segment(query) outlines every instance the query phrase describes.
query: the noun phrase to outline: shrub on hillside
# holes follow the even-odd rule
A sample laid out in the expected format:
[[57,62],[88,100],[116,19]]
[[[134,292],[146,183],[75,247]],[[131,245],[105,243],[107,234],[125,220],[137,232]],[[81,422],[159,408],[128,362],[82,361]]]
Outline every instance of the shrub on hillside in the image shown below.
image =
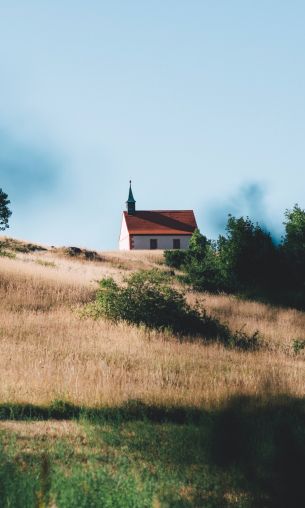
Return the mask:
[[180,268],[185,264],[187,256],[187,251],[178,249],[174,250],[165,250],[164,252],[165,264],[173,268]]
[[142,270],[133,274],[125,281],[125,285],[120,286],[111,278],[106,278],[101,281],[96,303],[95,310],[99,315],[115,321],[123,320],[130,323],[160,330],[168,329],[175,333],[180,334],[196,335],[201,334],[208,338],[226,334],[227,330],[216,320],[207,315],[204,310],[190,307],[182,294],[171,286],[168,274],[155,270],[146,271]]
[[226,330],[217,321],[207,315],[205,311],[190,307],[182,294],[171,286],[169,274],[153,269],[148,271],[142,270],[134,273],[126,279],[124,285],[119,285],[111,278],[106,278],[101,281],[96,301],[91,308],[91,314],[96,317],[104,317],[116,322],[122,320],[132,324],[143,325],[149,328],[161,330],[167,329],[175,333],[193,335],[203,334],[209,337],[220,335]]
[[[242,344],[235,340],[235,335],[231,333],[228,327],[209,315],[206,311],[198,306],[192,307],[188,304],[183,294],[170,286],[170,278],[168,274],[154,269],[149,271],[142,270],[134,273],[126,279],[124,285],[119,285],[111,278],[105,278],[100,283],[100,288],[95,302],[87,308],[86,314],[96,318],[103,317],[115,322],[122,320],[135,325],[143,325],[149,328],[160,330],[169,330],[178,335],[201,336],[207,339],[216,339],[229,346],[240,347],[248,350],[247,344]],[[246,333],[244,337],[246,342]]]
[[189,252],[187,264],[185,265],[186,275],[184,278],[185,282],[192,284],[193,288],[199,291],[203,291],[218,292],[226,290],[228,286],[224,271],[220,262],[220,259],[216,252],[213,244],[209,242],[206,246],[204,254],[201,259],[193,255],[191,251]]

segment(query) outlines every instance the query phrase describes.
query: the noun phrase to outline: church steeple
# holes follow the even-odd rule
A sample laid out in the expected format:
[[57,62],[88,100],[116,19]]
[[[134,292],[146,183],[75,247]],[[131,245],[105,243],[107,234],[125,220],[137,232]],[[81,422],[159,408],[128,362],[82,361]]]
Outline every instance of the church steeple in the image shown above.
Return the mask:
[[127,207],[128,214],[131,215],[135,214],[136,209],[135,204],[136,206],[136,202],[133,195],[131,184],[131,179],[130,181],[130,185],[128,199],[126,203]]

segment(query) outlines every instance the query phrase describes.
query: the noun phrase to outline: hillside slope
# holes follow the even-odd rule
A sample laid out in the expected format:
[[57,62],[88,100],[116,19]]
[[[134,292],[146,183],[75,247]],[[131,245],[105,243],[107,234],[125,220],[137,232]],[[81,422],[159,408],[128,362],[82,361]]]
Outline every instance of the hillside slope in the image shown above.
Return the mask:
[[[111,490],[123,477],[122,498],[113,498],[107,506],[247,506],[253,496],[234,474],[225,478],[207,462],[205,442],[212,416],[208,420],[202,419],[206,411],[218,412],[233,398],[245,397],[262,400],[287,394],[296,402],[304,396],[305,373],[302,353],[295,355],[292,348],[292,340],[304,338],[305,314],[294,310],[281,309],[253,302],[240,301],[231,296],[187,293],[188,301],[201,300],[208,311],[236,330],[243,327],[250,332],[259,330],[266,340],[267,348],[257,352],[244,352],[225,348],[218,344],[206,344],[204,338],[179,340],[167,333],[149,332],[137,327],[80,317],[79,309],[93,299],[100,279],[110,275],[120,282],[131,270],[157,268],[162,269],[162,254],[146,252],[120,253],[99,253],[90,260],[83,251],[73,254],[65,249],[29,250],[7,241],[5,255],[0,257],[0,373],[0,426],[5,458],[11,472],[13,463],[16,479],[24,478],[23,470],[29,475],[29,487],[19,480],[22,493],[29,488],[29,498],[42,489],[41,496],[52,500],[54,506],[103,506],[101,494],[92,500],[86,491],[77,490],[80,476],[84,474],[83,465],[88,463],[95,476],[107,472],[108,477],[98,476],[99,482]],[[53,465],[52,487],[38,487],[33,479],[40,467],[50,469],[50,465],[43,466],[44,460]],[[77,469],[68,487],[61,484],[61,472],[67,467]],[[70,493],[64,498],[57,494],[67,488]],[[65,459],[58,447],[63,447],[70,458]],[[7,499],[12,501],[14,493],[8,489]],[[88,504],[80,504],[79,498],[89,499]],[[91,416],[86,424],[86,413],[89,409]],[[123,466],[123,459],[128,462],[127,471]]]
[[303,394],[305,375],[301,358],[293,356],[292,341],[303,337],[305,326],[305,314],[294,310],[278,309],[254,302],[242,302],[231,296],[188,293],[188,298],[191,302],[201,298],[206,309],[234,329],[244,329],[252,333],[258,329],[269,344],[269,350],[253,353],[228,350],[216,344],[205,344],[203,340],[181,342],[167,334],[148,332],[124,324],[114,325],[107,322],[80,318],[77,308],[92,299],[101,277],[112,276],[120,281],[131,269],[160,267],[162,256],[145,252],[121,253],[100,253],[100,261],[85,261],[76,257],[67,257],[61,250],[52,250],[16,254],[16,258],[0,257],[1,331],[2,352],[0,368],[5,381],[0,388],[0,401],[47,403],[58,397],[74,403],[88,405],[120,403],[129,399],[139,398],[146,402],[158,402],[168,404],[189,404],[198,406],[208,403],[212,404],[236,393],[257,394],[266,382],[283,385],[293,394]]

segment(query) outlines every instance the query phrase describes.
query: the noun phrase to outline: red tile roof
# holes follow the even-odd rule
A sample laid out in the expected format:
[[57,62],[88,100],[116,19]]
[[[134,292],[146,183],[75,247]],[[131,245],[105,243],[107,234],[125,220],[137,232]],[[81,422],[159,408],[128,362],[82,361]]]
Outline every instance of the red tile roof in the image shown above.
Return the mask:
[[129,215],[126,211],[124,214],[129,234],[136,235],[191,235],[197,227],[195,216],[192,210],[158,210],[154,211],[136,211],[134,215]]

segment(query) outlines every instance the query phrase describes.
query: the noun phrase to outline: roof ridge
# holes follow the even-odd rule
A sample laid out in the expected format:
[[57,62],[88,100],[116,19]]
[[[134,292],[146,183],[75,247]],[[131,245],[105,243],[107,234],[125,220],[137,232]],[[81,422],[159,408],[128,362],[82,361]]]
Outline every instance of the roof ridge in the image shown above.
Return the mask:
[[[193,212],[194,214],[194,210],[192,209],[169,209],[171,210],[165,209],[149,209],[151,210],[145,209],[147,210],[136,210],[136,213],[141,212],[159,212],[157,213],[164,212],[173,212],[177,213],[179,212],[183,213],[188,212]],[[124,213],[126,213],[125,210]]]
[[193,210],[139,210],[129,216],[126,211],[124,214],[128,231],[132,234],[179,234],[179,232],[182,234],[192,234],[197,227],[195,215]]

